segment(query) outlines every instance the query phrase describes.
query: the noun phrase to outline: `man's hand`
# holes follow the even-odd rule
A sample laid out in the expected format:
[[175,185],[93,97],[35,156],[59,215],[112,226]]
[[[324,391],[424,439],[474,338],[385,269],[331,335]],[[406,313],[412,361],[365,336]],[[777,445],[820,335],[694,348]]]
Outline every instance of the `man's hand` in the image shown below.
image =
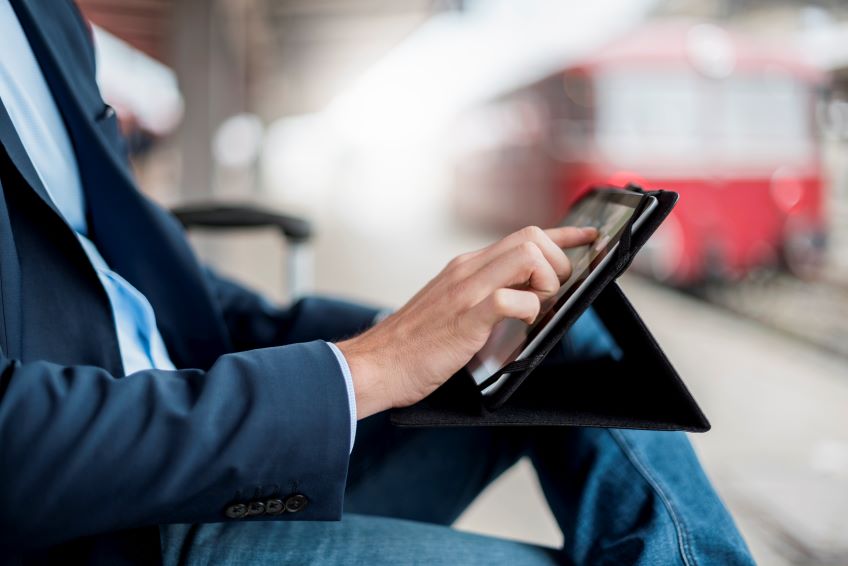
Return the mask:
[[484,346],[496,324],[508,317],[532,323],[539,313],[541,303],[555,294],[571,272],[571,264],[562,249],[588,244],[597,237],[597,230],[566,227],[544,230],[529,226],[481,250],[456,257],[402,308],[363,334],[338,344],[350,366],[356,397],[358,419],[390,408],[410,405],[425,397],[460,369]]

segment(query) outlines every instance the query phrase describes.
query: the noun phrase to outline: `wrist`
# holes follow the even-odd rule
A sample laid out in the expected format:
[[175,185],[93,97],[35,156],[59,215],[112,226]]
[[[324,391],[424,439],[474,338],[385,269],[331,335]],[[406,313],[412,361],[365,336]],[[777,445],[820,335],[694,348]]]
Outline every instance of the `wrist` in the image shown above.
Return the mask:
[[344,355],[350,369],[355,395],[357,418],[361,420],[369,416],[391,408],[393,404],[386,385],[387,365],[361,335],[337,344],[337,346]]

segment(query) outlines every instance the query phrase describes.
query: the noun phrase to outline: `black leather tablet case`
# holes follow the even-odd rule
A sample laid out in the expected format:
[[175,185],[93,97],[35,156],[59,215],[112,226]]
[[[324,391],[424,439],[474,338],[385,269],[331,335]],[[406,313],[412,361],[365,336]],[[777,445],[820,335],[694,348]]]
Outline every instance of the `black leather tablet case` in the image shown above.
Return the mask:
[[[658,207],[641,228],[631,235],[629,228],[624,231],[614,258],[600,274],[592,288],[581,296],[568,315],[561,320],[532,357],[509,364],[492,376],[491,381],[503,373],[513,373],[507,385],[490,396],[483,396],[470,376],[463,370],[428,397],[415,405],[392,411],[391,421],[398,426],[493,426],[500,425],[529,426],[586,426],[703,432],[709,430],[710,424],[643,322],[614,280],[624,272],[638,251],[673,208],[679,195],[668,191],[653,191],[646,193],[657,198]],[[623,352],[619,360],[606,359],[551,366],[541,364],[546,356],[591,304]],[[631,185],[628,190],[642,190]]]

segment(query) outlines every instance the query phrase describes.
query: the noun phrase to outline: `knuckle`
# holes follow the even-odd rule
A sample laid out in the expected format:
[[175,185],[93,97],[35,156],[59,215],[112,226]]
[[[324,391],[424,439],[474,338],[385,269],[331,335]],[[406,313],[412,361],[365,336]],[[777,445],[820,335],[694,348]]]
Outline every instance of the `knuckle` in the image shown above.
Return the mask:
[[469,270],[469,262],[476,254],[470,252],[468,253],[464,253],[457,256],[450,260],[446,269],[451,272],[456,274],[458,277],[462,277],[468,274]]
[[453,258],[447,263],[446,268],[448,270],[454,270],[460,266],[464,261],[461,255]]
[[547,273],[552,267],[541,250],[537,245],[531,243],[528,247],[527,258],[528,266],[534,270],[540,270]]
[[522,257],[526,259],[535,261],[540,253],[541,253],[538,247],[534,242],[530,241],[525,241],[520,244],[519,249]]
[[538,268],[539,264],[537,255],[538,249],[532,242],[523,242],[519,248],[520,260],[518,265],[522,275],[528,277]]
[[491,301],[492,303],[492,307],[496,314],[502,315],[506,312],[509,306],[508,294],[505,289],[498,289],[493,292]]
[[447,281],[454,282],[458,282],[464,279],[464,270],[461,265],[455,262],[455,260],[451,260],[447,265],[443,271],[445,275]]
[[536,271],[544,271],[544,257],[536,244],[530,241],[526,241],[519,245],[518,252],[520,253],[518,267],[521,277],[529,279]]
[[520,232],[525,239],[532,240],[537,240],[544,237],[545,235],[544,231],[540,227],[535,225],[524,227]]

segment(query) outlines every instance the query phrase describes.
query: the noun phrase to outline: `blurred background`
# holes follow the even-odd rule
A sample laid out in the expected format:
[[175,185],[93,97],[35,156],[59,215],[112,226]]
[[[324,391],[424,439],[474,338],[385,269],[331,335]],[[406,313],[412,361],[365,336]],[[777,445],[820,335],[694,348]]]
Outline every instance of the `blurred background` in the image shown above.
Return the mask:
[[[526,224],[553,225],[593,183],[678,190],[681,203],[639,257],[622,284],[714,425],[710,433],[692,437],[705,465],[761,564],[848,564],[848,381],[848,5],[842,0],[595,0],[591,3],[542,0],[78,0],[93,25],[103,95],[119,112],[141,187],[166,207],[203,201],[244,202],[309,219],[315,230],[310,256],[299,263],[313,290],[397,308],[457,253],[474,249]],[[552,545],[562,542],[529,466],[523,461],[489,489],[459,521],[458,528]],[[195,231],[191,237],[204,259],[280,301],[287,300],[286,249],[272,229],[225,234]]]

